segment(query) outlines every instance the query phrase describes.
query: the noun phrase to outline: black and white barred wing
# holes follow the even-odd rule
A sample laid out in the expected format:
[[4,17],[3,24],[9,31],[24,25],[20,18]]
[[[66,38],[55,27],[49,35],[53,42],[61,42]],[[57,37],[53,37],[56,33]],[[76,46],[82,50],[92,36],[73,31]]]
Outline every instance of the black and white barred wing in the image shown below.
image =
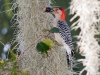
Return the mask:
[[68,45],[71,51],[72,56],[74,52],[73,53],[74,48],[72,43],[72,39],[70,29],[67,23],[63,21],[58,21],[57,27],[59,28],[60,32],[59,32],[65,43],[66,44]]

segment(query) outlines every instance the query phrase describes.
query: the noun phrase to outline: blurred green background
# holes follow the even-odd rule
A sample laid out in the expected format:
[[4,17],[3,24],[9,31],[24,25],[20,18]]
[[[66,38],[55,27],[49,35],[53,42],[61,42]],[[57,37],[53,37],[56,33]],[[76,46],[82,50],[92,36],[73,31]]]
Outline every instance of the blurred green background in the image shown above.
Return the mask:
[[[11,2],[13,1],[11,0],[0,0],[0,41],[1,41],[5,44],[8,44],[13,36],[14,29],[12,28],[11,27],[11,22],[10,22],[13,15],[13,12],[12,11],[8,11],[6,10],[10,10],[11,6],[12,6]],[[4,54],[2,55],[2,54],[4,51],[3,52],[4,48],[3,46],[0,42],[0,57],[3,56],[6,56]],[[9,46],[10,46],[10,45],[9,44]],[[5,57],[4,58],[5,60]]]
[[[1,40],[4,44],[8,44],[13,37],[14,30],[15,29],[10,26],[12,26],[11,19],[13,15],[13,11],[8,11],[6,10],[10,10],[10,9],[12,5],[13,4],[11,4],[13,0],[0,0],[0,42]],[[61,0],[63,1],[59,0],[52,0],[52,3],[54,3],[50,5],[55,6],[59,6],[65,9],[66,9],[67,16],[65,17],[67,17],[66,20],[69,25],[70,26],[73,22],[77,20],[79,18],[77,18],[72,22],[69,21],[70,19],[73,15],[69,15],[69,11],[70,11],[68,7],[70,6],[70,1],[72,0]],[[2,55],[4,60],[6,58],[4,54],[1,53],[4,53],[4,48],[2,44],[0,44],[0,58]],[[82,68],[83,67],[81,63],[80,64],[79,63],[77,67],[79,68],[74,68],[74,70],[80,71]],[[76,30],[78,31],[72,31],[72,35],[75,36],[73,35],[78,35],[80,30]],[[78,53],[77,51],[75,57],[77,59],[82,58]],[[73,38],[73,41],[77,41],[77,39]],[[76,47],[76,43],[74,43],[75,49]],[[86,73],[82,74],[85,75],[85,74]],[[3,12],[4,11],[6,12]]]

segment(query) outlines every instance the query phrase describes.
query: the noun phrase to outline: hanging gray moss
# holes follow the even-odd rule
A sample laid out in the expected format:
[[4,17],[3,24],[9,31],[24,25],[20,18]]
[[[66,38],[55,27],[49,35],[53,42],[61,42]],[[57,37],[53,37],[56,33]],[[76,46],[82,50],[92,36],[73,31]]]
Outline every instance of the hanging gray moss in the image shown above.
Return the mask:
[[[16,23],[20,24],[16,27],[19,29],[16,33],[17,33],[16,36],[15,42],[18,42],[19,46],[17,48],[18,51],[21,51],[21,54],[18,58],[17,56],[17,60],[21,70],[24,71],[29,71],[31,75],[72,75],[72,72],[69,71],[67,67],[67,64],[66,55],[65,51],[61,49],[62,48],[58,46],[54,46],[56,47],[52,49],[50,55],[48,57],[44,57],[36,50],[36,46],[38,42],[38,41],[35,40],[38,40],[41,36],[39,35],[43,35],[45,34],[41,31],[45,28],[46,29],[50,29],[52,25],[51,26],[50,20],[51,22],[52,16],[50,14],[43,12],[43,8],[47,6],[50,6],[50,0],[17,0],[15,4],[16,7],[16,4],[18,8],[18,12],[16,14],[17,16],[15,25]],[[50,36],[53,38],[53,35]],[[32,46],[32,44],[35,41],[35,42]]]

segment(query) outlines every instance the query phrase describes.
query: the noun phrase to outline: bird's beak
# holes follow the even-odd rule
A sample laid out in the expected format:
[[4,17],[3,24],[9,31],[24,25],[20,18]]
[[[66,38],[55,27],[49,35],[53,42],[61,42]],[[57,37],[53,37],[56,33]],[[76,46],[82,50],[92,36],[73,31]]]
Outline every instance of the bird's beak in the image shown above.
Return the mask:
[[45,12],[50,12],[50,13],[54,11],[53,8],[47,7],[43,9]]
[[56,16],[52,13],[54,12],[53,8],[47,7],[43,9],[45,12],[48,12],[52,14],[54,18]]

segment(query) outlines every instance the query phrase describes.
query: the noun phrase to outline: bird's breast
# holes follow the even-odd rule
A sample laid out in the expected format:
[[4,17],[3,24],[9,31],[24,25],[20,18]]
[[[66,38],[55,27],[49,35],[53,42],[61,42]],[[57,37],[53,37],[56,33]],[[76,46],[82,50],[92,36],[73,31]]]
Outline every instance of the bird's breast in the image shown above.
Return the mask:
[[55,40],[61,45],[63,45],[63,40],[60,35],[59,33],[54,33],[55,37]]

